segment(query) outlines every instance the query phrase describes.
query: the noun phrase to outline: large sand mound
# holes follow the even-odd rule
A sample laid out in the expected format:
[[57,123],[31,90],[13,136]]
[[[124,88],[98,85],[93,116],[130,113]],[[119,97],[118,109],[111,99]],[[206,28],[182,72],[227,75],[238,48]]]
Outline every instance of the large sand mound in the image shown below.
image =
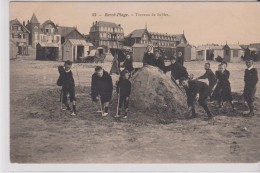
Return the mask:
[[182,114],[187,111],[186,100],[186,96],[184,92],[180,90],[176,84],[171,80],[170,76],[165,74],[157,68],[152,66],[146,66],[138,70],[134,75],[131,80],[132,83],[131,102],[132,105],[139,110],[147,112],[149,115],[149,111],[153,111],[155,110],[161,112],[170,113],[173,115]]

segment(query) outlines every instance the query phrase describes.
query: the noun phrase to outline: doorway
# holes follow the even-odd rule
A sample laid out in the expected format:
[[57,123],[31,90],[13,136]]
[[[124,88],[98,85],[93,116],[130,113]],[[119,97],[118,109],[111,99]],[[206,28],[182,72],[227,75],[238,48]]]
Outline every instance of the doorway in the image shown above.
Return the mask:
[[84,57],[84,46],[77,46],[77,60],[81,59],[80,58],[80,57]]

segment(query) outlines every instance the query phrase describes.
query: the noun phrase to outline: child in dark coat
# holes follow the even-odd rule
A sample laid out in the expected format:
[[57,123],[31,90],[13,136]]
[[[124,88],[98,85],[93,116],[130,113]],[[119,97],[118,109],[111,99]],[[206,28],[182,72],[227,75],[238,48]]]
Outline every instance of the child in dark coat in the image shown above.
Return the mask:
[[[207,64],[206,62],[204,66],[205,70],[205,73],[201,76],[196,79],[208,79],[209,83],[209,87],[211,88],[211,93],[213,89],[217,82],[216,76],[215,75],[211,69],[210,68],[210,64],[208,61]],[[212,100],[211,96],[210,95],[210,100]]]
[[118,82],[117,83],[116,90],[119,95],[119,108],[117,116],[114,117],[120,117],[122,109],[123,106],[125,112],[123,118],[127,118],[128,111],[128,107],[129,99],[131,91],[131,82],[129,80],[129,75],[130,75],[128,71],[127,70],[123,70],[121,73],[121,75]]
[[184,88],[186,92],[187,98],[187,102],[189,109],[189,113],[191,110],[192,114],[192,118],[195,118],[196,116],[195,108],[194,103],[197,97],[198,99],[198,101],[199,105],[203,107],[207,114],[209,119],[211,119],[213,116],[209,109],[207,105],[207,99],[210,95],[211,91],[210,87],[205,83],[200,81],[192,80],[188,80],[187,78],[183,77],[179,80],[180,83]]
[[[102,116],[106,116],[108,115],[108,111],[109,101],[110,101],[112,97],[113,87],[112,79],[111,77],[102,67],[98,66],[95,68],[95,72],[92,76],[91,89],[91,96],[93,101],[97,102],[100,99],[102,107],[102,110],[105,112],[102,112]],[[100,97],[98,100],[98,96],[100,96]]]
[[70,102],[72,102],[73,106],[73,111],[71,115],[76,115],[76,106],[75,89],[75,85],[72,70],[71,72],[72,62],[68,60],[69,61],[65,61],[64,66],[60,66],[59,65],[58,70],[60,74],[59,79],[58,78],[57,84],[58,86],[62,86],[62,94],[61,99],[62,97],[62,102],[66,107],[67,108],[63,110],[71,110],[71,109],[68,103],[67,99],[67,95],[69,94]]
[[153,47],[150,45],[148,45],[146,49],[147,49],[147,52],[144,54],[143,59],[143,66],[147,65],[151,65],[154,66],[155,64],[155,60],[156,62],[154,53],[152,53]]
[[213,98],[214,98],[218,101],[219,107],[220,108],[222,107],[223,103],[224,102],[229,101],[234,111],[233,97],[232,99],[231,90],[231,86],[229,80],[230,73],[229,71],[224,68],[226,68],[226,64],[225,63],[221,63],[220,65],[219,63],[218,69],[215,73],[217,79],[217,83],[213,92]]
[[212,70],[210,68],[210,64],[208,61],[207,64],[206,62],[204,66],[205,70],[205,73],[201,76],[196,79],[208,79],[209,83],[209,86],[212,90],[215,85],[217,81],[216,77]]
[[163,59],[160,54],[159,50],[157,49],[154,51],[155,55],[155,59],[156,57],[155,62],[155,66],[162,70],[165,74],[166,71],[165,66],[165,63]]
[[250,58],[249,57],[246,61],[246,63],[247,69],[245,69],[244,82],[245,82],[244,91],[244,100],[246,101],[249,108],[249,112],[247,113],[245,113],[245,115],[250,116],[254,116],[254,102],[256,90],[256,85],[258,81],[258,75],[257,71],[253,66],[253,60]]
[[132,58],[130,54],[128,54],[127,53],[126,58],[122,66],[123,68],[124,66],[124,70],[126,70],[131,74],[133,72],[134,72],[133,62]]

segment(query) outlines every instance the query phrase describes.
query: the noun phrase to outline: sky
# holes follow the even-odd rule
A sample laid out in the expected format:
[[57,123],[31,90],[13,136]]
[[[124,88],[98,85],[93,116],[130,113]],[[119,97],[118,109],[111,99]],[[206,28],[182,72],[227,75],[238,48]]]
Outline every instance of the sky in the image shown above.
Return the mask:
[[[184,32],[187,39],[190,44],[198,45],[214,43],[219,44],[223,44],[227,43],[234,44],[241,43],[239,44],[260,43],[260,3],[254,2],[10,2],[9,15],[10,20],[17,18],[20,22],[30,20],[33,12],[41,23],[49,19],[61,26],[76,26],[79,31],[84,34],[88,34],[93,21],[108,21],[120,24],[124,28],[125,36],[135,29],[144,29],[146,24],[148,31],[172,34],[180,34]],[[105,16],[106,12],[110,16]],[[96,12],[96,16],[92,15]],[[117,16],[111,16],[115,14]]]

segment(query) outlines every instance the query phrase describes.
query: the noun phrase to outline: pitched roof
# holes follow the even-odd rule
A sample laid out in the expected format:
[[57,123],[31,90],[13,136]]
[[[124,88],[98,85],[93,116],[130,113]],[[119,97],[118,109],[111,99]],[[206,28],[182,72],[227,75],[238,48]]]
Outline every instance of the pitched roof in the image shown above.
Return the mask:
[[65,37],[66,36],[71,32],[77,28],[73,27],[69,27],[59,26],[57,27],[58,31],[58,33],[62,36],[60,37]]
[[215,50],[222,50],[223,48],[223,46],[213,45],[202,45],[200,46],[196,46],[198,47],[195,49],[199,50],[204,50],[208,49]]
[[43,28],[47,25],[50,24],[54,26],[56,29],[56,26],[53,21],[49,20],[46,20],[42,25],[41,23],[41,28]]
[[97,21],[97,25],[102,26],[110,27],[123,28],[121,26],[116,24],[116,23],[104,21]]
[[175,36],[176,40],[179,41],[180,41],[184,38],[185,38],[184,34],[176,34],[172,35]]
[[228,44],[227,46],[231,49],[235,49],[239,50],[242,49],[238,44]]
[[241,48],[244,49],[248,48],[249,45],[240,45]]
[[133,31],[128,35],[125,37],[130,37],[135,38],[142,37],[144,33],[146,30],[147,29],[137,29]]
[[24,28],[29,34],[31,32],[17,19],[13,19],[15,20],[12,20],[9,22],[11,26],[12,25],[17,24]]
[[252,43],[248,46],[251,47],[253,47],[259,49],[260,51],[260,43]]
[[69,39],[67,40],[73,44],[71,45],[78,45],[89,46],[93,46],[93,44],[85,41],[86,40],[74,39]]
[[37,18],[34,12],[31,18],[30,23],[40,23]]
[[260,51],[260,49],[258,49],[254,47],[249,47],[247,48],[251,51]]

